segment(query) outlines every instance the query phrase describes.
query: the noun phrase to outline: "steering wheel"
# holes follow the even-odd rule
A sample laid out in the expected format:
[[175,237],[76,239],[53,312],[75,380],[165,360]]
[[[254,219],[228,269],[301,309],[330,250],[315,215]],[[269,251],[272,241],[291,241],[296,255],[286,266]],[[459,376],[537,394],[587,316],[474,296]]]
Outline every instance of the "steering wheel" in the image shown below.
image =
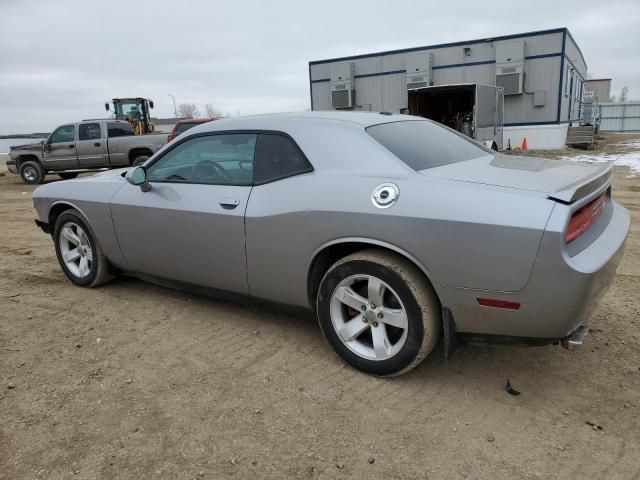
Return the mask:
[[212,160],[202,160],[193,166],[191,173],[191,177],[194,178],[207,177],[205,176],[211,175],[211,171],[218,175],[222,176],[225,180],[229,181],[230,180],[225,170],[216,162]]

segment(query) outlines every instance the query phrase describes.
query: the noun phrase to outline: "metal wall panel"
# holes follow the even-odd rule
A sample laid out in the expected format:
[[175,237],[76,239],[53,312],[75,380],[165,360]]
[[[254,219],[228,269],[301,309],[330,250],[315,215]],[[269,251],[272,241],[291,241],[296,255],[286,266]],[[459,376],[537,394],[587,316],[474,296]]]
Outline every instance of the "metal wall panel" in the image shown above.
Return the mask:
[[600,131],[621,132],[636,132],[640,131],[640,102],[626,102],[624,103],[607,103],[599,105],[600,113]]
[[[563,31],[554,32],[524,37],[525,45],[525,82],[525,94],[505,96],[505,124],[550,123],[557,121],[558,98]],[[311,80],[323,80],[329,77],[327,66],[331,63],[349,61],[354,63],[356,79],[356,103],[376,111],[388,111],[396,113],[407,106],[407,98],[405,74],[407,52],[386,52],[362,58],[333,60],[328,63],[310,63]],[[495,85],[495,45],[502,40],[483,40],[458,45],[419,49],[433,54],[433,80],[435,85],[472,82],[482,84]],[[323,82],[312,83],[313,110],[331,109],[329,93]],[[536,89],[546,91],[545,106],[533,107],[533,93]],[[571,44],[570,56],[578,55],[581,69],[583,62],[574,44],[567,38],[566,46]],[[568,119],[569,99],[562,96],[563,119]]]

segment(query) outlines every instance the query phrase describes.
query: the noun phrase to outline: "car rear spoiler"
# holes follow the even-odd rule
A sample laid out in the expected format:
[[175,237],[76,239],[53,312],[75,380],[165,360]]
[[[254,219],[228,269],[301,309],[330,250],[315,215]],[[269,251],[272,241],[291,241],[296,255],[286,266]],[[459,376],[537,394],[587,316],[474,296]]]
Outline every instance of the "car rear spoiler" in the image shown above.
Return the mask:
[[585,178],[581,178],[557,191],[550,194],[548,194],[548,198],[568,204],[585,197],[593,192],[611,184],[612,180],[613,167],[613,163],[609,162],[598,165],[598,170],[593,174]]

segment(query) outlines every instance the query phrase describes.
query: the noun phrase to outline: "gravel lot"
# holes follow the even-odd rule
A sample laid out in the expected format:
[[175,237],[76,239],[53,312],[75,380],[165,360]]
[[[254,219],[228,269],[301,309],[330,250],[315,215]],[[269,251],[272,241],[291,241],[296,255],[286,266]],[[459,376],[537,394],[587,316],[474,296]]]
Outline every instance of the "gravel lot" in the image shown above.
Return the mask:
[[[10,173],[0,177],[0,479],[274,478],[367,479],[545,478],[580,479],[640,478],[640,178],[624,167],[616,167],[614,197],[632,211],[633,225],[626,253],[615,283],[591,319],[593,329],[584,349],[573,353],[554,346],[535,348],[463,346],[448,363],[434,356],[408,375],[390,380],[371,378],[346,367],[328,347],[313,320],[266,309],[231,304],[125,279],[91,291],[72,286],[58,267],[51,240],[33,225],[32,189]],[[504,392],[507,378],[522,394],[515,397]],[[604,145],[615,145],[619,138],[611,137]],[[584,154],[580,151],[563,151],[562,155]]]

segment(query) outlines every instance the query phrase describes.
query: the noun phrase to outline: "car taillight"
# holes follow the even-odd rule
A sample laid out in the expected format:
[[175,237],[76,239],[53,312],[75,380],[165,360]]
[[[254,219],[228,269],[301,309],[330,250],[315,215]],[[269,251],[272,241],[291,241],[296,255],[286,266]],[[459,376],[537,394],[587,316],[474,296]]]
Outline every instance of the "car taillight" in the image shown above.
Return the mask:
[[167,143],[173,140],[175,137],[173,133],[172,133],[170,134],[169,134],[167,139]]
[[567,229],[565,240],[567,244],[572,242],[588,229],[598,218],[604,209],[606,202],[606,194],[602,194],[601,196],[576,211],[572,216]]

